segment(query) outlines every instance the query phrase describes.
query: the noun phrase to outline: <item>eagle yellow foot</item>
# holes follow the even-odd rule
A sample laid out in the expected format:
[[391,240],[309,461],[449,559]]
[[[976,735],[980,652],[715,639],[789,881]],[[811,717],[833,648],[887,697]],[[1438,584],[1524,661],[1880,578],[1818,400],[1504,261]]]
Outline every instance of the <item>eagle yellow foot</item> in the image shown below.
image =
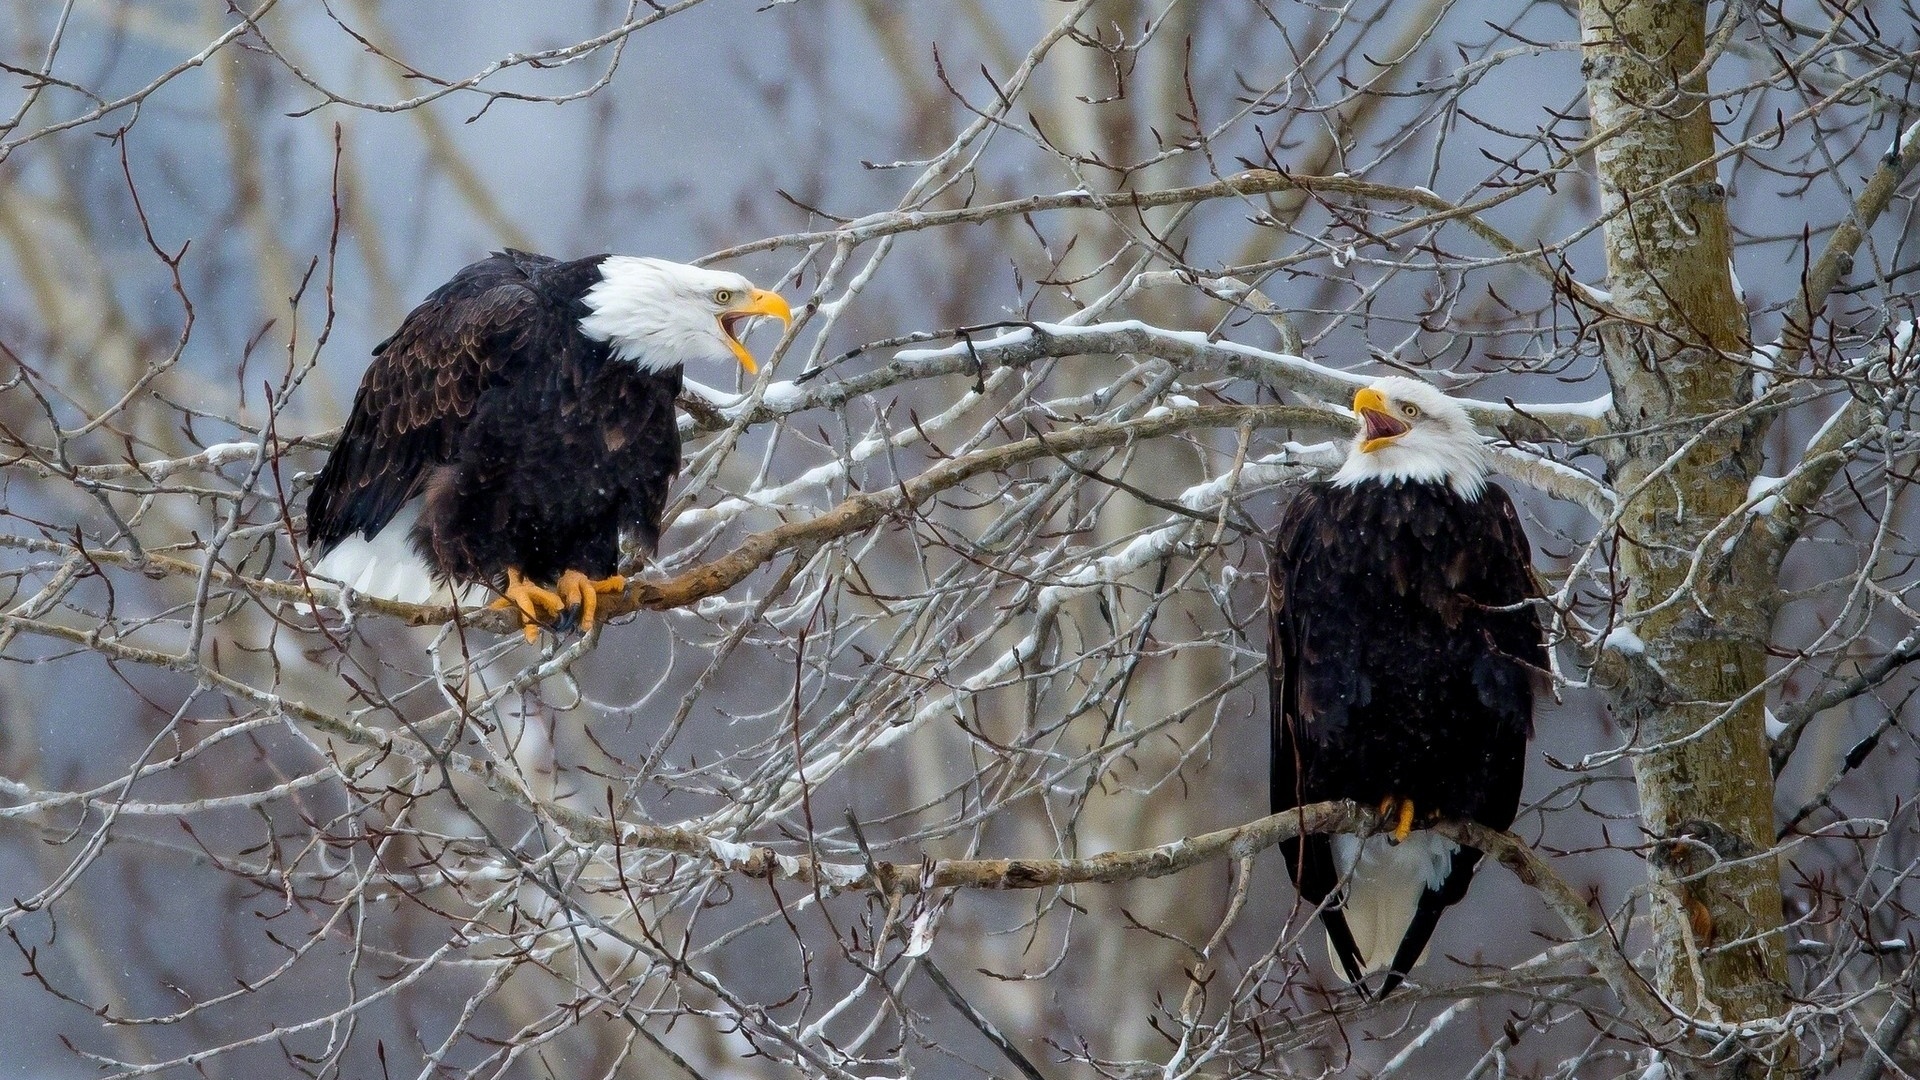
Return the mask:
[[522,630],[529,644],[535,642],[542,626],[550,626],[557,632],[565,632],[576,627],[590,633],[596,621],[598,596],[624,591],[626,580],[619,574],[596,580],[580,572],[571,570],[564,572],[551,590],[539,586],[526,579],[517,568],[508,568],[508,584],[501,597],[488,606],[495,610],[518,610],[523,620]]
[[591,633],[595,624],[598,596],[622,592],[626,585],[626,579],[618,574],[596,580],[578,571],[567,570],[556,583],[556,590],[565,604],[558,623],[560,629],[567,629],[577,624],[583,633]]
[[1411,800],[1389,795],[1381,800],[1378,811],[1383,822],[1392,822],[1392,827],[1389,836],[1389,842],[1395,845],[1405,841],[1410,833],[1415,815],[1415,803]]
[[539,629],[567,607],[567,602],[559,592],[542,588],[525,579],[517,568],[508,568],[508,585],[502,590],[503,596],[487,605],[493,610],[518,610],[523,620],[522,630],[529,644],[537,641]]

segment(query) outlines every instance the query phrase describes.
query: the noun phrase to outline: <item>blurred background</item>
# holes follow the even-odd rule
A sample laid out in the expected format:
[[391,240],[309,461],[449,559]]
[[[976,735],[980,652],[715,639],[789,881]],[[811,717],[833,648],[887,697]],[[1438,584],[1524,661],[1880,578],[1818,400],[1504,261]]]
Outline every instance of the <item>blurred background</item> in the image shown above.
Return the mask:
[[[493,248],[717,259],[807,309],[790,338],[753,337],[763,374],[690,370],[687,465],[653,576],[696,568],[755,533],[997,444],[1169,410],[1327,400],[1277,360],[1178,359],[1137,345],[1018,353],[1021,324],[1135,321],[1353,372],[1420,371],[1463,396],[1578,409],[1608,392],[1579,284],[1605,287],[1574,10],[1564,3],[1353,3],[998,0],[609,3],[4,0],[0,41],[0,603],[0,900],[12,963],[0,980],[0,1076],[895,1076],[1370,1075],[1628,1075],[1648,1064],[1597,980],[1562,947],[1564,927],[1506,871],[1486,867],[1402,999],[1366,1007],[1341,988],[1273,853],[1157,879],[1069,889],[876,898],[730,872],[712,857],[607,847],[549,811],[642,822],[834,860],[1077,856],[1167,842],[1266,814],[1265,540],[1290,485],[1337,457],[1341,418],[1211,426],[988,470],[877,526],[774,561],[722,597],[616,621],[592,648],[422,626],[289,593],[305,492],[375,346],[428,291]],[[1916,16],[1898,3],[1712,7],[1729,34],[1712,76],[1740,279],[1756,344],[1777,335],[1805,264],[1915,113]],[[1879,823],[1792,848],[1785,877],[1810,988],[1846,1001],[1824,1030],[1839,1061],[1885,1009],[1907,937],[1902,888],[1914,854],[1908,679],[1831,710],[1782,754],[1780,818]],[[1636,945],[1645,873],[1621,731],[1584,681],[1611,594],[1604,557],[1565,573],[1602,534],[1578,500],[1514,482],[1543,572],[1569,612],[1558,699],[1542,705],[1519,832]],[[1906,517],[1891,459],[1862,466],[1872,497],[1840,497],[1788,568],[1779,660],[1807,662],[1770,697],[1778,709],[1882,656],[1914,625],[1900,605],[1860,607],[1860,582],[1902,596]],[[1873,231],[1806,371],[1754,377],[1817,380],[1912,319],[1912,183]],[[1770,434],[1770,472],[1783,472],[1845,394],[1840,383],[1795,400]],[[1329,179],[1242,194],[1218,184],[1251,168]],[[1598,463],[1574,437],[1522,451],[1594,475]],[[1204,188],[1150,205],[1086,206],[1091,194]]]

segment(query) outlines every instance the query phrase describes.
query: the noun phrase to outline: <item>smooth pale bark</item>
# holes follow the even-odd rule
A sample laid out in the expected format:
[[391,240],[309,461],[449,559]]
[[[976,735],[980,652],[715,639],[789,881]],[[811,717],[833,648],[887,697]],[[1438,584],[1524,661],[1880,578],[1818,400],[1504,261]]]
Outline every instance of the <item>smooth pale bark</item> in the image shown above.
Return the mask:
[[[1700,1021],[1733,1022],[1779,1016],[1785,1011],[1786,977],[1778,867],[1765,853],[1772,843],[1772,780],[1763,728],[1764,645],[1777,607],[1767,560],[1710,532],[1739,510],[1761,459],[1754,428],[1742,421],[1719,419],[1751,396],[1747,372],[1734,360],[1745,352],[1744,311],[1733,291],[1725,195],[1710,161],[1714,134],[1705,101],[1706,5],[1672,0],[1582,0],[1583,64],[1594,131],[1611,133],[1595,154],[1602,189],[1609,291],[1617,314],[1601,329],[1606,364],[1615,392],[1615,430],[1637,433],[1605,446],[1615,491],[1630,497],[1617,546],[1623,622],[1646,644],[1644,653],[1615,658],[1612,703],[1618,719],[1648,751],[1633,759],[1643,822],[1655,837],[1679,837],[1651,851],[1656,986],[1668,1000]],[[1757,1038],[1689,1072],[1763,1075],[1788,1066],[1792,1049]]]

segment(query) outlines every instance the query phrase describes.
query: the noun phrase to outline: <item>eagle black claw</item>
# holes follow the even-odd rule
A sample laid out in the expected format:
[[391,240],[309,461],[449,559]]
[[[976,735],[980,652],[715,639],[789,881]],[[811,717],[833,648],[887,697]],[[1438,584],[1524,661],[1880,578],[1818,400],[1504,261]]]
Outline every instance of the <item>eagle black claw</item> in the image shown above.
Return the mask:
[[491,610],[516,610],[522,618],[522,630],[529,644],[537,642],[540,627],[547,619],[566,608],[566,601],[560,593],[542,588],[525,579],[517,568],[508,568],[508,585],[502,591],[503,595],[488,605]]
[[621,592],[625,589],[626,579],[618,574],[596,580],[579,571],[569,570],[562,574],[555,587],[557,593],[565,604],[554,624],[556,632],[568,632],[577,628],[584,633],[591,633],[596,622],[598,599],[601,595]]

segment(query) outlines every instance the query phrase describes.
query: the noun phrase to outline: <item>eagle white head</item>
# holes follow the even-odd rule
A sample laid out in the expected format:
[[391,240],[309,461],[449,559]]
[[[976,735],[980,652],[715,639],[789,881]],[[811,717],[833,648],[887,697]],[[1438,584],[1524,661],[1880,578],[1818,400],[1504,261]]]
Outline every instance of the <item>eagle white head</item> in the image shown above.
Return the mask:
[[1449,484],[1461,497],[1476,501],[1484,488],[1491,458],[1462,403],[1413,378],[1390,376],[1356,392],[1351,408],[1361,423],[1345,461],[1332,480],[1337,486],[1352,486],[1364,482],[1412,481]]
[[739,274],[649,258],[614,255],[600,263],[602,280],[587,290],[582,299],[591,312],[579,321],[582,332],[591,340],[608,342],[617,358],[657,371],[692,362],[734,358],[751,373],[758,370],[752,355],[740,341],[735,328],[764,315],[791,325],[789,304],[776,293],[757,288]]

